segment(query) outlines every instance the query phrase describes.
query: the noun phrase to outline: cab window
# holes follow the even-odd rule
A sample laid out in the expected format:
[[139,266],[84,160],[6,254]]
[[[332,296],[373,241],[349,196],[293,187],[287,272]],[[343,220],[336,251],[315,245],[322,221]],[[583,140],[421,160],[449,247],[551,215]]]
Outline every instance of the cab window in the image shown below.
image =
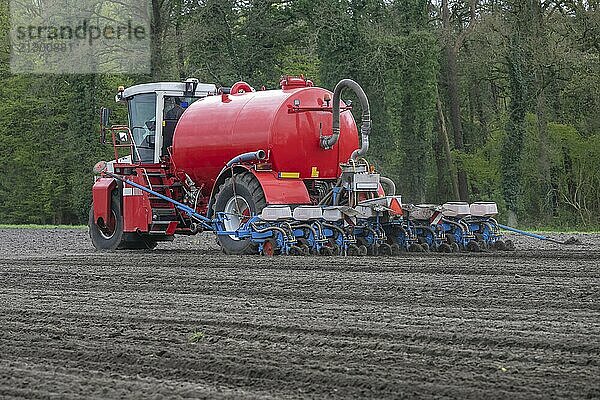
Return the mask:
[[141,94],[135,96],[129,100],[129,107],[130,127],[134,140],[137,149],[132,156],[134,161],[146,162],[150,163],[154,162],[154,150],[156,126],[156,94]]
[[163,121],[163,145],[161,151],[161,156],[168,156],[168,149],[171,145],[172,147],[174,131],[178,121],[183,113],[191,104],[200,98],[195,97],[165,96],[164,100]]

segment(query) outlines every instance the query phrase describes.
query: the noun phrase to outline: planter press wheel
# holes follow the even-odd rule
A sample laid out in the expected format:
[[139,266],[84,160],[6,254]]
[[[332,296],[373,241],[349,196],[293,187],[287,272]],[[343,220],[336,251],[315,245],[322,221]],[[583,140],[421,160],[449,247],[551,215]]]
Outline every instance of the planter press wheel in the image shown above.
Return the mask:
[[447,243],[443,243],[436,249],[441,253],[452,253],[453,251],[452,247]]
[[360,256],[360,252],[359,247],[355,244],[350,244],[348,247],[347,251],[347,255],[350,256]]

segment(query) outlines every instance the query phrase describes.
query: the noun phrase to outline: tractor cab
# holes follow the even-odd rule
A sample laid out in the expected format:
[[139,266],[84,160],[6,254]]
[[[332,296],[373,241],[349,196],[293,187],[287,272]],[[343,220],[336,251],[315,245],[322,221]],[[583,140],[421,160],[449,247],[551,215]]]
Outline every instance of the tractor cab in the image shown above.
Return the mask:
[[115,100],[120,103],[126,103],[128,107],[128,127],[131,144],[131,163],[159,163],[168,153],[168,149],[172,144],[176,124],[183,113],[192,103],[207,96],[216,94],[216,86],[212,84],[201,84],[197,79],[191,78],[183,82],[164,82],[135,85],[126,89],[121,86]]

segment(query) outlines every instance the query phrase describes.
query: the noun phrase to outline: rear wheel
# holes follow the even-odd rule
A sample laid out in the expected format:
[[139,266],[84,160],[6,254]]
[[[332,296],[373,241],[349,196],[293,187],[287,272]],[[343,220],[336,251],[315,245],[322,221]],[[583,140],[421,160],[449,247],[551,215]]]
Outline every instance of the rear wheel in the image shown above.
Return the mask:
[[[266,201],[261,185],[252,174],[247,171],[233,177],[227,178],[219,188],[213,208],[214,214],[221,212],[227,213],[225,222],[224,220],[225,229],[229,231],[235,231],[252,217],[259,214],[266,205]],[[234,236],[218,235],[218,241],[223,251],[227,254],[235,255],[250,254],[256,254],[258,250],[257,245],[253,243],[250,239],[240,239]]]

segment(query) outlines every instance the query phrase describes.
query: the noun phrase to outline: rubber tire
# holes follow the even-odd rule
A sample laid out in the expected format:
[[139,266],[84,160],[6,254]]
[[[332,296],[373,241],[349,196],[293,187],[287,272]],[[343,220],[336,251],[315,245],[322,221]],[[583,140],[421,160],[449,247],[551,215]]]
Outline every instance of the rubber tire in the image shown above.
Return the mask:
[[292,256],[301,256],[304,254],[304,250],[301,247],[293,245],[290,249],[290,253],[288,253]]
[[358,247],[358,256],[365,257],[363,256],[367,256],[368,252],[367,246],[361,245],[359,246]]
[[393,255],[393,251],[391,246],[390,245],[386,243],[381,243],[383,244],[379,245],[378,254],[382,256],[391,256]]
[[416,243],[413,243],[409,246],[408,251],[414,253],[419,253],[423,252],[423,248],[420,244]]
[[513,241],[509,239],[505,241],[505,246],[506,244],[507,251],[515,251],[516,249],[516,247]]
[[[235,194],[244,198],[250,208],[252,216],[260,214],[262,210],[266,207],[266,201],[264,193],[260,184],[251,172],[245,172],[226,179],[222,185],[218,189],[213,207],[213,215],[224,210],[227,203]],[[258,254],[258,246],[249,239],[239,240],[235,240],[227,236],[219,235],[217,239],[224,253],[230,255],[235,255]],[[234,181],[235,183],[235,192],[234,189]]]
[[471,252],[481,252],[481,249],[478,242],[473,240],[472,240],[468,242],[467,246],[467,250]]
[[360,251],[358,246],[354,244],[350,244],[348,247],[347,251],[347,255],[350,256],[358,256],[360,255]]
[[108,239],[103,236],[100,229],[95,220],[94,215],[93,204],[90,209],[88,225],[90,238],[94,247],[98,250],[112,251],[119,249],[122,243],[123,234],[123,220],[120,202],[117,196],[113,193],[111,197],[111,211],[116,215],[115,231],[113,235]]
[[111,196],[111,210],[117,217],[114,235],[109,239],[104,238],[101,234],[98,225],[95,223],[93,211],[93,204],[90,210],[88,225],[90,237],[93,245],[97,250],[105,250],[109,251],[126,249],[131,250],[143,250],[152,249],[157,246],[157,242],[154,240],[141,238],[139,234],[135,233],[127,233],[123,232],[123,218],[121,210],[121,202],[117,191],[114,191]]
[[443,243],[436,249],[441,253],[452,253],[452,248],[449,244],[445,243]]
[[378,256],[379,254],[379,245],[377,244],[373,244],[369,246],[365,246],[367,249],[367,255],[370,256]]
[[322,256],[333,256],[334,254],[334,249],[328,246],[323,246],[320,250]]
[[452,242],[450,245],[453,253],[460,253],[461,251],[460,247],[456,242]]
[[508,250],[506,244],[503,240],[498,240],[492,245],[494,245],[494,249],[501,251],[505,251]]

